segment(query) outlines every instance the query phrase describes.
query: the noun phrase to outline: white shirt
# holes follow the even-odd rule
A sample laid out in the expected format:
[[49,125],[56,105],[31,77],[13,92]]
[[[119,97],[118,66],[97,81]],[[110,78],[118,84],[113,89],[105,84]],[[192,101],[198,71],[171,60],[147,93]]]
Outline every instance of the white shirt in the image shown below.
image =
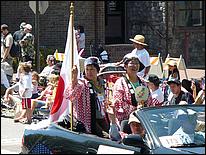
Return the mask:
[[104,50],[100,55],[102,60],[108,60],[108,55],[106,51]]
[[10,85],[9,82],[5,73],[3,69],[1,67],[1,84],[3,84],[7,89]]
[[[159,87],[158,89],[152,92],[150,89],[150,93],[151,92],[152,99],[153,101],[154,99],[153,103],[158,104],[158,102],[161,103],[165,102],[164,101],[164,95],[161,89]],[[154,100],[155,98],[157,100]]]
[[[25,75],[23,74],[20,75],[19,88],[19,93],[22,98],[31,98],[32,96],[32,77],[31,73]],[[24,96],[22,96],[23,91],[25,91]],[[27,89],[26,91],[24,90]]]
[[13,76],[13,67],[7,62],[1,62],[1,69],[3,69],[4,73],[7,75]]
[[37,94],[38,92],[38,82],[36,81],[35,85],[32,81],[32,94]]
[[11,48],[11,47],[13,43],[13,38],[10,32],[6,37],[7,38],[2,39],[4,38],[1,38],[1,58],[3,58],[5,50],[5,48]]
[[52,66],[46,66],[42,71],[40,74],[40,76],[45,76],[46,77],[51,74],[51,72],[53,69],[54,65]]
[[150,66],[150,58],[149,54],[146,49],[138,50],[136,48],[130,53],[133,53],[137,55],[139,59],[139,60],[145,67],[142,71],[137,73],[137,75],[143,77],[144,76],[145,68],[149,66]]
[[79,48],[82,49],[80,48],[85,48],[85,33],[80,33],[79,36],[80,36],[79,39]]

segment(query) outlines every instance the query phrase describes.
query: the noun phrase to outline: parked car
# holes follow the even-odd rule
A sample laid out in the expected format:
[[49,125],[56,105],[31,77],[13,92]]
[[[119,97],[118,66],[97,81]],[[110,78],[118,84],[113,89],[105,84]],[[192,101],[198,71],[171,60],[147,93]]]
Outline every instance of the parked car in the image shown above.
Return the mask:
[[205,105],[169,105],[171,106],[153,107],[145,107],[134,112],[135,116],[139,119],[145,130],[145,135],[142,139],[139,134],[133,135],[128,135],[120,142],[113,141],[109,139],[101,138],[95,135],[73,131],[67,129],[54,123],[49,123],[48,120],[44,120],[36,124],[32,124],[26,127],[23,136],[21,153],[24,154],[56,153],[75,154],[86,154],[90,153],[94,154],[105,153],[117,153],[130,154],[128,153],[137,154],[141,153],[158,154],[194,154],[205,154]]

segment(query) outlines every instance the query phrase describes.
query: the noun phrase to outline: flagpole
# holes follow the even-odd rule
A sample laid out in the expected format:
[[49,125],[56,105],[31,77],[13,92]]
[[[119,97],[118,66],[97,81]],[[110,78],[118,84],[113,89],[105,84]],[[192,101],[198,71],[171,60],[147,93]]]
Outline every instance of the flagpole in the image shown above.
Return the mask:
[[[73,37],[74,33],[73,35],[74,31],[73,33],[74,21],[74,8],[73,1],[71,1],[70,10],[70,18],[71,16],[70,20],[71,18],[72,32],[72,45],[71,43],[72,47],[71,53],[72,51],[71,55],[72,55],[71,67],[73,67],[74,63],[74,42]],[[71,112],[71,119],[70,117],[71,127],[70,126],[72,132],[73,128],[73,104],[74,103],[70,102]],[[72,74],[71,72],[70,74]]]

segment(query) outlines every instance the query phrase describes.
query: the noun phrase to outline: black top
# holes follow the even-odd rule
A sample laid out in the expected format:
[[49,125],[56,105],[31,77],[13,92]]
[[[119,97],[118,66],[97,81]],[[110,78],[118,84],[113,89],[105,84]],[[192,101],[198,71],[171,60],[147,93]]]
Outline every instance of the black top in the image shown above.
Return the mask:
[[191,93],[187,92],[181,91],[179,95],[177,97],[173,96],[170,102],[170,104],[175,105],[179,104],[181,100],[182,101],[186,101],[189,105],[190,104],[194,103],[194,99]]

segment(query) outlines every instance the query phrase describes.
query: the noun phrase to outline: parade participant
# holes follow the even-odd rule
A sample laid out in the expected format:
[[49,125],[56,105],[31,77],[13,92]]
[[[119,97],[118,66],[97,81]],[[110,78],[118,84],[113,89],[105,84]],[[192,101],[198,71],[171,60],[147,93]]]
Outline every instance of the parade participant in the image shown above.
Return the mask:
[[173,94],[171,98],[171,99],[168,100],[169,104],[174,105],[180,104],[181,101],[185,101],[188,104],[192,104],[194,103],[194,99],[191,93],[182,91],[181,88],[181,83],[178,79],[174,78],[170,78],[167,83],[169,85],[170,89]]
[[145,41],[145,37],[142,35],[136,35],[133,39],[129,39],[133,42],[133,46],[136,48],[131,52],[137,55],[140,62],[144,64],[143,65],[146,67],[143,70],[138,72],[137,75],[141,76],[142,77],[146,77],[148,75],[150,68],[150,57],[148,52],[145,48],[145,46],[149,46],[143,41]]
[[[136,54],[130,53],[125,56],[124,62],[124,66],[126,70],[126,75],[118,79],[117,80],[114,85],[113,90],[113,103],[115,110],[115,116],[119,122],[116,123],[121,124],[122,120],[126,120],[129,118],[129,114],[133,111],[143,106],[151,105],[151,94],[145,95],[144,92],[146,93],[150,91],[147,87],[146,83],[137,76],[137,72],[142,70],[144,67],[139,61],[139,60]],[[145,88],[141,90],[145,90],[141,93],[141,96],[136,96],[136,90],[139,88],[143,88],[141,87]]]
[[94,134],[98,136],[108,138],[109,123],[107,122],[104,105],[106,104],[106,97],[104,83],[103,79],[98,78],[97,75],[100,69],[99,64],[99,59],[96,57],[88,57],[85,61],[84,65],[85,69],[85,75],[83,79],[79,79],[78,81],[77,77],[78,73],[77,66],[74,66],[72,70],[72,81],[67,87],[65,92],[66,92],[64,96],[72,102],[74,106],[74,116],[77,120],[82,122],[86,128],[86,132]]
[[115,141],[121,141],[126,135],[133,134],[138,134],[143,138],[145,134],[145,132],[144,128],[141,124],[141,123],[137,117],[136,117],[134,113],[136,112],[132,112],[129,116],[129,119],[125,121],[127,121],[127,128],[129,128],[123,131],[119,131],[118,127],[115,123],[115,117],[113,113],[108,112],[108,115],[111,122],[110,130],[109,134],[110,132],[110,138]]
[[150,74],[147,80],[148,83],[147,83],[150,90],[150,92],[152,96],[152,105],[150,106],[161,106],[163,104],[164,100],[164,95],[162,91],[159,86],[161,82],[160,81],[160,80],[157,75],[153,74]]

